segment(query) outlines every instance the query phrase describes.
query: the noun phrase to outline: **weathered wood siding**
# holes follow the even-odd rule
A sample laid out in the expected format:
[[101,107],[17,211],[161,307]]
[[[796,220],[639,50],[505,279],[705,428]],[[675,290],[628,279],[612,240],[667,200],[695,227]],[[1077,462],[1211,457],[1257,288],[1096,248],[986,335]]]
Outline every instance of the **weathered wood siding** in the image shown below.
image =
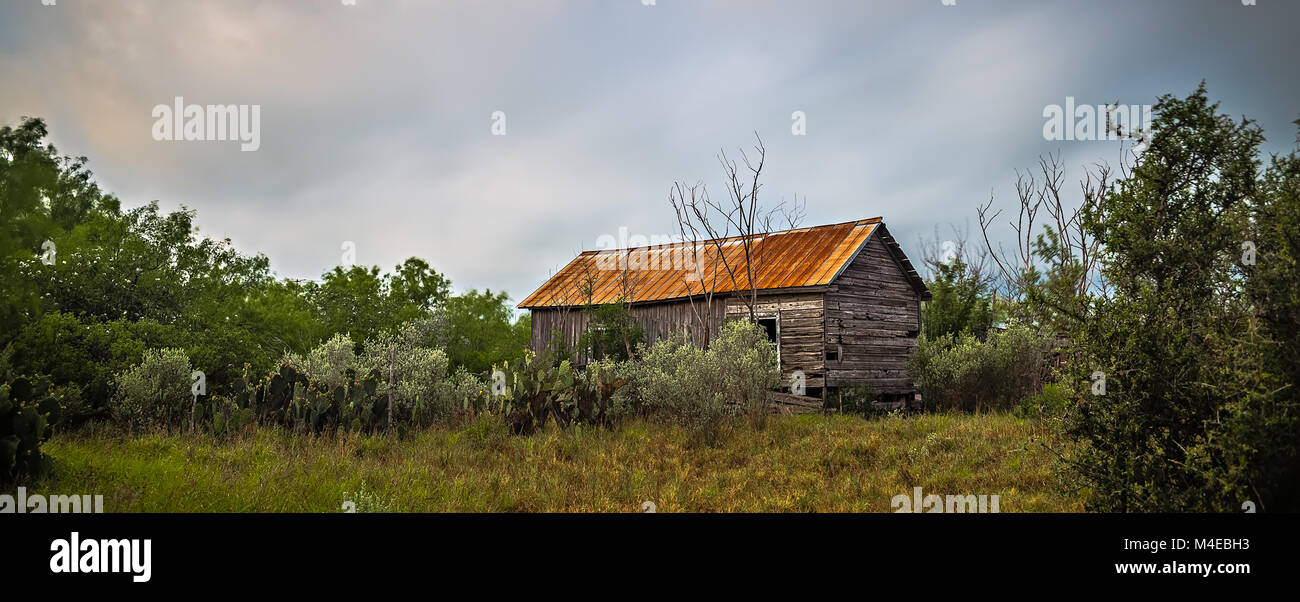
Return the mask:
[[[788,387],[796,370],[804,371],[806,379],[805,386],[810,389],[823,387],[825,370],[823,330],[825,324],[822,293],[804,293],[760,296],[754,312],[758,318],[778,318],[783,389]],[[646,331],[647,345],[652,343],[684,329],[697,345],[705,345],[703,333],[689,303],[680,301],[631,306],[630,314]],[[543,349],[550,343],[552,329],[558,329],[571,346],[589,324],[589,317],[580,310],[533,309],[532,314],[532,348]],[[725,319],[748,319],[747,305],[739,297],[715,297],[710,309],[697,299],[695,311],[708,314],[710,331],[715,337]]]
[[[823,296],[818,293],[763,296],[759,297],[755,306],[755,317],[760,318],[777,318],[778,324],[780,360],[782,375],[782,389],[790,387],[795,371],[803,371],[806,379],[805,386],[809,389],[824,387],[825,366],[823,329],[824,325]],[[749,319],[748,307],[742,299],[730,298],[726,305],[726,319]]]
[[[694,310],[688,301],[657,303],[631,306],[629,313],[646,331],[646,343],[651,344],[670,335],[674,332],[684,330],[697,345],[704,346],[704,334],[696,314],[708,316],[709,331],[716,334],[721,326],[726,300],[717,296],[708,307],[702,300],[696,300]],[[533,349],[540,350],[550,344],[553,329],[558,329],[569,345],[574,345],[589,324],[589,316],[578,308],[565,311],[547,308],[532,309],[532,327],[531,344]],[[579,356],[580,361],[587,359]]]
[[[808,390],[867,383],[883,394],[911,394],[915,388],[906,368],[920,329],[920,295],[881,237],[873,236],[859,254],[828,287],[794,292],[772,291],[760,294],[755,312],[759,318],[779,318],[782,388],[788,387],[795,371],[804,371]],[[697,345],[705,345],[704,336],[693,311],[708,313],[709,332],[717,334],[725,319],[746,318],[749,313],[743,300],[733,296],[717,296],[709,308],[697,299],[694,311],[688,301],[673,301],[633,305],[629,313],[646,330],[648,344],[685,329]],[[532,347],[540,350],[550,343],[552,330],[557,330],[572,345],[588,326],[589,318],[579,309],[536,308],[532,310]],[[827,352],[837,353],[837,359],[827,359]]]
[[873,236],[859,254],[831,284],[825,296],[825,333],[826,351],[838,351],[839,359],[826,361],[827,386],[832,387],[868,383],[881,394],[901,394],[914,392],[913,382],[906,370],[907,360],[915,348],[920,327],[920,296],[907,279],[903,269],[879,237]]

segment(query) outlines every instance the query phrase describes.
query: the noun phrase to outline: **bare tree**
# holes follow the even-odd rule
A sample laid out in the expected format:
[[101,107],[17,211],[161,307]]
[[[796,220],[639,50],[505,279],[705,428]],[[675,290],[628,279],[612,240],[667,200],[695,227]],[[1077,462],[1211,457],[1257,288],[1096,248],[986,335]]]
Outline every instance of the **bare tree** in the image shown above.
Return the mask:
[[922,263],[926,268],[931,279],[939,272],[939,267],[959,260],[964,267],[964,276],[973,282],[981,289],[992,285],[998,276],[991,265],[989,251],[982,245],[976,247],[969,244],[969,230],[968,225],[960,227],[950,223],[951,238],[945,239],[941,238],[939,225],[935,225],[933,237],[928,240],[918,236],[918,245],[920,249]]
[[[675,181],[669,196],[684,239],[689,231],[691,243],[699,245],[701,235],[707,238],[704,244],[711,247],[713,278],[702,288],[707,288],[706,312],[711,305],[713,294],[716,290],[719,265],[734,292],[749,290],[748,296],[737,295],[745,303],[751,320],[756,321],[757,290],[765,269],[762,239],[774,229],[774,224],[782,224],[792,229],[797,227],[803,216],[803,207],[797,200],[792,207],[783,202],[768,211],[759,202],[760,178],[765,163],[766,149],[757,133],[753,156],[741,149],[739,163],[720,150],[718,158],[723,169],[724,181],[728,195],[726,201],[713,201],[702,184],[687,186]],[[741,246],[740,257],[730,257],[724,245],[730,237]],[[707,340],[707,316],[704,320]],[[701,271],[701,283],[706,282]]]
[[1031,288],[1039,285],[1040,267],[1054,268],[1057,274],[1073,273],[1072,287],[1075,295],[1081,297],[1095,293],[1105,295],[1107,285],[1099,273],[1098,262],[1101,242],[1090,236],[1085,221],[1086,216],[1100,217],[1097,212],[1099,201],[1112,187],[1111,168],[1103,163],[1096,164],[1080,183],[1082,199],[1078,207],[1070,209],[1062,198],[1063,167],[1058,154],[1039,158],[1039,175],[1018,172],[1016,185],[1019,208],[1017,221],[1009,222],[1016,239],[1016,250],[1008,253],[1000,242],[995,250],[989,233],[993,223],[1002,213],[1002,209],[989,213],[994,199],[976,208],[987,252],[997,268],[1005,293],[1014,298],[1020,298]]
[[[687,186],[678,181],[674,183],[670,191],[669,200],[674,209],[682,242],[680,261],[688,272],[683,276],[688,292],[687,297],[693,318],[700,326],[700,344],[706,347],[711,338],[709,318],[712,314],[713,301],[718,279],[718,262],[704,261],[710,250],[701,239],[702,227],[694,217],[695,209],[703,204],[707,206],[707,189],[702,182]],[[695,300],[697,293],[702,299],[698,307]],[[706,263],[711,273],[705,274]]]
[[[630,314],[641,279],[634,277],[631,253],[631,249],[624,250],[625,263],[618,275],[618,282],[620,297],[618,301],[622,303],[624,312]],[[622,330],[622,339],[628,359],[633,357],[633,348],[626,329]],[[635,269],[640,270],[648,269],[648,266],[644,265],[645,256],[644,253]]]
[[[556,286],[551,288],[546,296],[546,303],[555,313],[555,324],[568,324],[568,316],[577,308],[584,307],[592,303],[598,281],[592,262],[584,261],[578,265],[579,272]],[[567,333],[561,332],[561,343],[571,349],[575,341],[571,341]],[[551,339],[546,344],[554,343],[554,332],[551,332]]]

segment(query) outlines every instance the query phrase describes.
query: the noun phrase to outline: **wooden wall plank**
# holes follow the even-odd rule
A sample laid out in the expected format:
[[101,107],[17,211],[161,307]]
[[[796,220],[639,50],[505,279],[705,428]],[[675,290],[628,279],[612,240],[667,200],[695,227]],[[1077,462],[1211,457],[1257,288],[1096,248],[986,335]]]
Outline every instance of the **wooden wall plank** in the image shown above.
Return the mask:
[[883,394],[907,394],[915,390],[906,368],[907,361],[915,345],[920,326],[919,297],[903,269],[880,238],[873,237],[859,255],[829,287],[825,296],[825,341],[827,348],[839,351],[839,360],[826,362],[826,385],[831,387],[866,383]]

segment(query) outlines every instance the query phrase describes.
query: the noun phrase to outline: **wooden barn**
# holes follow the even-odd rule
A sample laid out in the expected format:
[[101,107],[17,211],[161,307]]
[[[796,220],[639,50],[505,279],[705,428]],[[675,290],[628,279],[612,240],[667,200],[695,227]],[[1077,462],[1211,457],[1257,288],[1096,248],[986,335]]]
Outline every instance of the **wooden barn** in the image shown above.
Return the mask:
[[589,315],[581,309],[592,304],[627,303],[631,316],[645,329],[648,344],[681,330],[702,346],[726,319],[748,319],[750,304],[776,347],[785,384],[802,371],[808,396],[818,397],[847,385],[868,384],[886,399],[901,399],[915,391],[905,367],[920,332],[921,302],[931,298],[928,289],[879,217],[864,220],[725,239],[583,252],[518,305],[532,312],[532,347],[543,349],[558,335],[571,345],[587,327]]

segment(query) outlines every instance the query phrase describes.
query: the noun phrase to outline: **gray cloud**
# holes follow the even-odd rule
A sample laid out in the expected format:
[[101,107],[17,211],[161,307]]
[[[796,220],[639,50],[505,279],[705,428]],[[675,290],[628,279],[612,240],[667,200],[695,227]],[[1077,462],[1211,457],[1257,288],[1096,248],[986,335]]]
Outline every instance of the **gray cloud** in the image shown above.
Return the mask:
[[[246,252],[265,252],[280,275],[314,278],[338,262],[342,240],[356,241],[359,261],[389,267],[412,255],[425,257],[463,289],[492,287],[521,298],[579,251],[622,226],[646,235],[676,231],[665,199],[672,180],[703,181],[721,192],[716,152],[750,146],[755,130],[764,137],[769,153],[766,199],[806,195],[810,225],[881,215],[909,249],[938,223],[973,221],[973,207],[990,196],[1009,206],[1016,168],[1031,167],[1040,154],[1059,151],[1074,177],[1082,165],[1120,158],[1115,142],[1048,142],[1041,137],[1043,107],[1074,95],[1080,103],[1153,103],[1160,93],[1188,94],[1204,78],[1225,111],[1259,119],[1275,152],[1291,148],[1297,111],[1295,4],[1206,0],[1195,2],[983,2],[959,0],[956,7],[917,1],[772,3],[611,0],[580,2],[438,2],[358,0],[356,7],[327,2],[59,0],[55,7],[32,0],[0,5],[0,118],[11,125],[22,115],[44,116],[61,151],[88,156],[101,182],[131,207],[158,198],[166,207],[193,206],[205,234],[231,238]],[[243,154],[233,142],[154,142],[150,110],[179,96],[200,104],[261,104],[261,150]],[[808,115],[808,136],[790,136],[790,114],[799,109]],[[491,136],[491,113],[506,112],[508,136]]]

